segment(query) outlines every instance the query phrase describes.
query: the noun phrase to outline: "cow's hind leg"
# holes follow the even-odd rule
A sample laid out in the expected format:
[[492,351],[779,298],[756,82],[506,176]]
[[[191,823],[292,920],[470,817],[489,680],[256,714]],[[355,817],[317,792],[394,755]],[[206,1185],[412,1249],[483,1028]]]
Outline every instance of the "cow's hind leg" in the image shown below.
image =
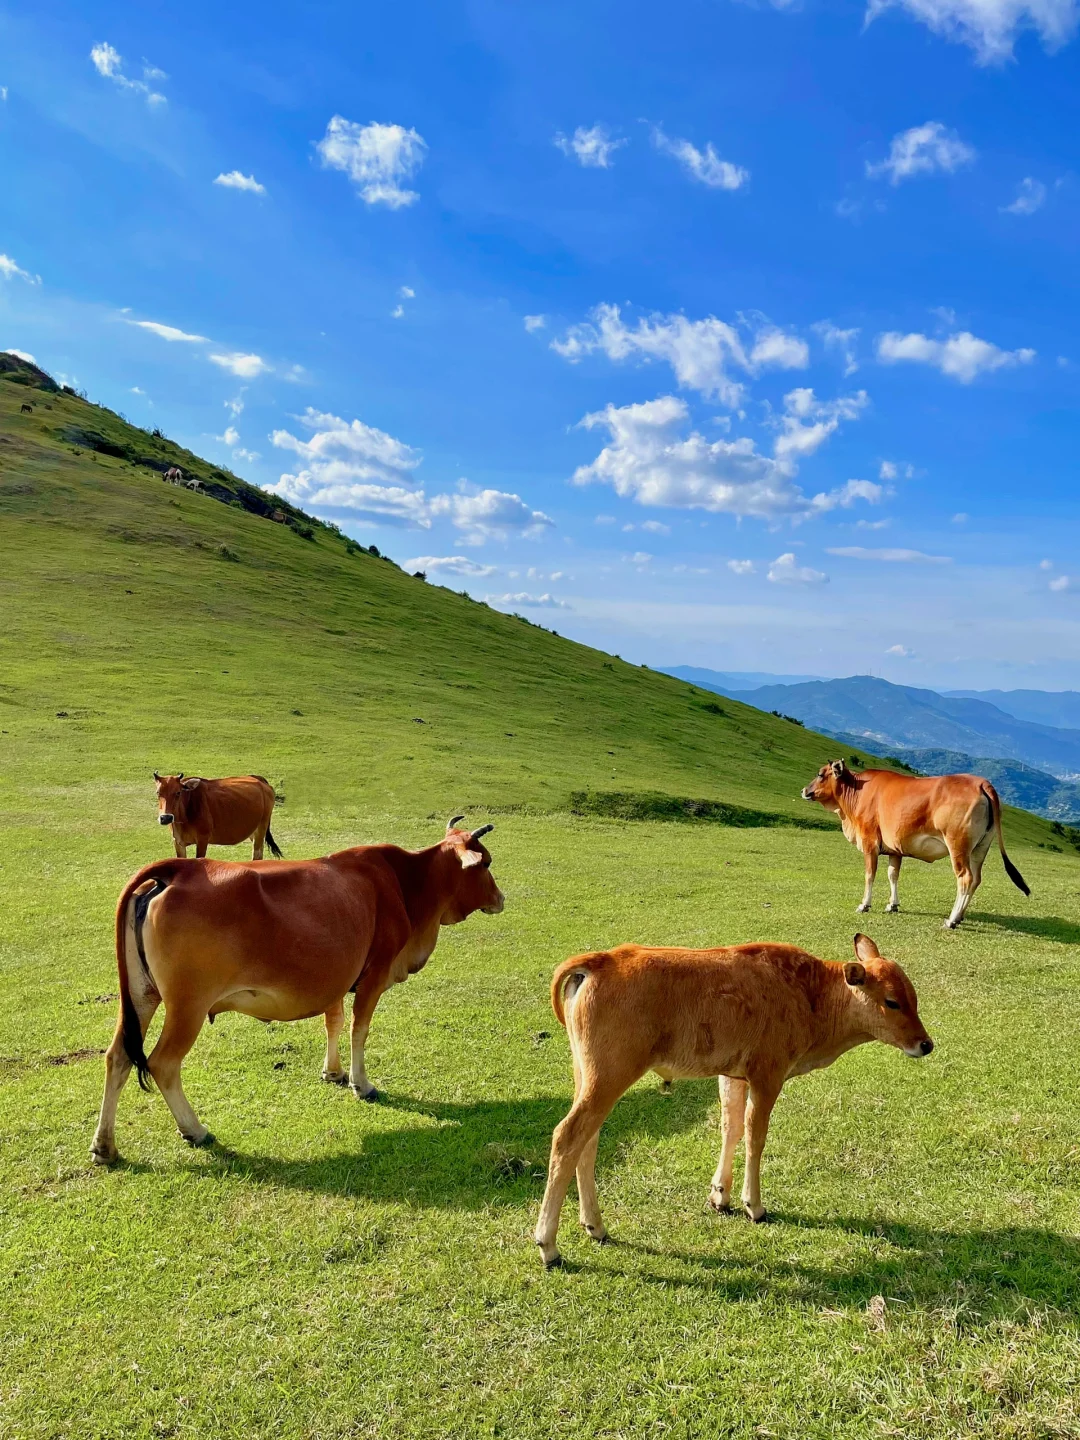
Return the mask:
[[[106,1079],[98,1124],[91,1146],[91,1159],[98,1164],[110,1164],[118,1158],[115,1136],[115,1120],[119,1096],[129,1077],[132,1066],[123,1042],[123,1016],[121,1011],[113,1040],[105,1056]],[[147,1030],[161,1000],[145,982],[139,990],[132,988],[132,999],[144,1039]]]
[[576,1169],[576,1178],[579,1201],[579,1221],[591,1238],[603,1244],[608,1238],[599,1207],[595,1176],[595,1167],[599,1138],[599,1128],[586,1143],[580,1154]]
[[210,1143],[213,1138],[206,1126],[202,1124],[183,1091],[180,1076],[182,1062],[194,1044],[206,1017],[206,1010],[178,1003],[167,1009],[161,1034],[148,1059],[149,1069],[185,1140],[196,1146]]
[[266,833],[269,824],[265,824],[256,829],[252,836],[253,848],[252,858],[254,862],[264,859],[264,848]]
[[959,926],[970,902],[971,896],[977,883],[971,866],[971,855],[966,845],[962,848],[950,852],[957,883],[957,892],[953,908],[943,927],[953,929]]
[[875,847],[864,852],[865,878],[864,895],[856,913],[870,912],[873,888],[877,870],[879,854]]
[[346,1084],[348,1077],[341,1064],[339,1042],[344,1025],[344,1010],[343,999],[339,999],[333,1007],[326,1011],[324,1016],[327,1040],[326,1051],[322,1073],[322,1079],[330,1083],[341,1085]]
[[730,1207],[734,1159],[738,1145],[743,1135],[748,1086],[746,1080],[720,1076],[722,1146],[720,1159],[711,1183],[708,1203],[716,1212],[727,1211]]
[[638,1076],[634,1075],[622,1086],[609,1085],[603,1089],[585,1087],[578,1095],[569,1113],[554,1130],[545,1192],[534,1236],[546,1267],[551,1268],[559,1264],[561,1259],[557,1245],[557,1234],[560,1216],[568,1188],[587,1146],[598,1134],[600,1128],[618,1098]]
[[890,888],[890,898],[886,908],[887,913],[895,913],[899,911],[898,883],[901,867],[902,857],[898,855],[891,855],[888,859],[888,876]]

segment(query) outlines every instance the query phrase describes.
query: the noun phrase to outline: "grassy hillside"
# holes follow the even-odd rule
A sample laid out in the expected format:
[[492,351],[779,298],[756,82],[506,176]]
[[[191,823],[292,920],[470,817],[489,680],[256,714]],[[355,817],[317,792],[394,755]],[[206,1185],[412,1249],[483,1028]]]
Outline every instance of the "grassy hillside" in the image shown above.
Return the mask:
[[[1010,851],[1034,889],[1024,901],[993,858],[965,929],[941,932],[953,886],[944,866],[904,870],[902,914],[858,921],[914,979],[937,1051],[919,1066],[868,1046],[784,1092],[763,1170],[769,1227],[702,1213],[719,1142],[714,1085],[688,1082],[667,1097],[647,1078],[616,1108],[599,1145],[599,1196],[617,1244],[600,1249],[579,1238],[570,1205],[563,1223],[567,1271],[544,1276],[530,1242],[552,1127],[569,1105],[569,1051],[546,1001],[551,968],[570,952],[631,939],[695,945],[784,938],[836,959],[848,955],[862,867],[833,824],[796,797],[836,741],[593,651],[412,577],[299,515],[264,519],[258,493],[72,395],[35,389],[27,371],[0,380],[0,1140],[0,1436],[30,1437],[343,1437],[552,1436],[1047,1437],[1080,1434],[1080,1172],[1075,1011],[1080,865],[1036,818],[1008,813]],[[128,1087],[119,1106],[120,1167],[98,1171],[87,1160],[115,1007],[111,908],[126,876],[170,847],[155,821],[150,770],[268,773],[287,797],[273,830],[293,857],[378,838],[429,844],[452,812],[498,821],[490,842],[508,909],[446,932],[428,968],[379,1005],[368,1049],[369,1071],[387,1099],[368,1107],[319,1082],[319,1024],[261,1025],[230,1015],[204,1031],[185,1068],[187,1090],[220,1142],[200,1153],[182,1147],[161,1099]],[[154,467],[177,461],[227,492],[223,501],[166,488]]]

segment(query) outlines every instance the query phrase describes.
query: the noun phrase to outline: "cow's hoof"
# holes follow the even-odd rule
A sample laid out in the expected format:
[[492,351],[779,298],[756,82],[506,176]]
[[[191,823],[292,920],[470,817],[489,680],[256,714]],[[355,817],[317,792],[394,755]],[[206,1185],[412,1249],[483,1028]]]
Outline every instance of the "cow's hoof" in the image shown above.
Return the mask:
[[860,904],[856,909],[856,914],[861,914],[870,913],[871,908],[870,904]]
[[211,1132],[207,1131],[200,1137],[195,1137],[184,1134],[182,1137],[187,1144],[193,1148],[203,1148],[211,1146],[215,1143],[215,1138]]
[[955,930],[959,925],[960,921],[953,921],[950,919],[946,919],[943,923],[943,928],[947,930]]
[[886,913],[894,914],[899,912],[900,908],[899,904],[890,904],[886,906]]
[[94,1146],[90,1152],[90,1158],[94,1164],[104,1166],[112,1165],[120,1158],[116,1147],[108,1148]]
[[353,1094],[358,1100],[368,1103],[376,1103],[380,1098],[380,1092],[373,1086],[366,1092],[355,1086],[350,1086]]
[[749,1205],[745,1205],[745,1213],[752,1222],[756,1224],[765,1223],[768,1217],[765,1207],[761,1206],[753,1207]]
[[603,1245],[607,1244],[609,1240],[609,1236],[606,1228],[602,1225],[594,1227],[583,1223],[583,1227],[591,1239],[597,1243]]
[[710,1190],[707,1202],[708,1207],[718,1214],[725,1214],[730,1213],[730,1206],[722,1188],[715,1188]]
[[321,1073],[321,1078],[323,1082],[339,1086],[344,1086],[348,1084],[348,1077],[345,1071],[332,1072],[324,1070]]
[[673,1093],[673,1085],[671,1079],[661,1080],[659,1090],[661,1094],[669,1095]]
[[550,1251],[546,1250],[544,1246],[540,1246],[541,1256],[545,1270],[549,1271],[562,1268],[564,1263],[562,1255],[556,1247],[551,1247]]

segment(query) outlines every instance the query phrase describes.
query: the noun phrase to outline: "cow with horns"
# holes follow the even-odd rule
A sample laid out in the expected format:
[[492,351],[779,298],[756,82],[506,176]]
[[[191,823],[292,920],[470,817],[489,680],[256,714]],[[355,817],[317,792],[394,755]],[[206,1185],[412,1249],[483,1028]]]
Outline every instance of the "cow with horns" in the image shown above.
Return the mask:
[[[116,1160],[115,1119],[118,1097],[134,1065],[144,1090],[154,1078],[186,1141],[201,1146],[213,1139],[184,1095],[179,1072],[206,1019],[234,1010],[265,1021],[288,1021],[324,1015],[328,1039],[323,1079],[350,1086],[360,1100],[378,1098],[364,1068],[365,1041],[377,1000],[386,989],[420,970],[434,951],[441,926],[460,923],[477,910],[497,915],[505,904],[482,839],[493,827],[460,830],[456,815],[439,843],[414,853],[392,845],[359,846],[311,861],[233,862],[170,859],[147,866],[133,877],[119,897],[115,929],[120,998],[117,1028],[106,1058],[105,1092],[91,1155],[100,1164]],[[339,1055],[344,996],[353,992],[350,1069],[346,1078]],[[160,1004],[165,1008],[164,1024],[149,1057],[143,1052],[146,1030]]]

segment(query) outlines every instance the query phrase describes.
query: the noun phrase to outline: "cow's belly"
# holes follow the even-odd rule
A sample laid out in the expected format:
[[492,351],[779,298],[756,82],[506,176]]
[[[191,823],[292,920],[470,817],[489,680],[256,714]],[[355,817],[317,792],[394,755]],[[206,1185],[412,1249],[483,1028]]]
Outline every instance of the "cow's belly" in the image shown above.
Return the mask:
[[904,837],[902,843],[889,848],[905,856],[931,862],[948,856],[948,848],[941,836],[935,833],[924,833]]
[[341,996],[316,994],[309,991],[302,994],[284,989],[265,987],[250,987],[239,989],[219,998],[212,1007],[211,1014],[233,1011],[264,1021],[291,1021],[309,1018],[326,1012]]

